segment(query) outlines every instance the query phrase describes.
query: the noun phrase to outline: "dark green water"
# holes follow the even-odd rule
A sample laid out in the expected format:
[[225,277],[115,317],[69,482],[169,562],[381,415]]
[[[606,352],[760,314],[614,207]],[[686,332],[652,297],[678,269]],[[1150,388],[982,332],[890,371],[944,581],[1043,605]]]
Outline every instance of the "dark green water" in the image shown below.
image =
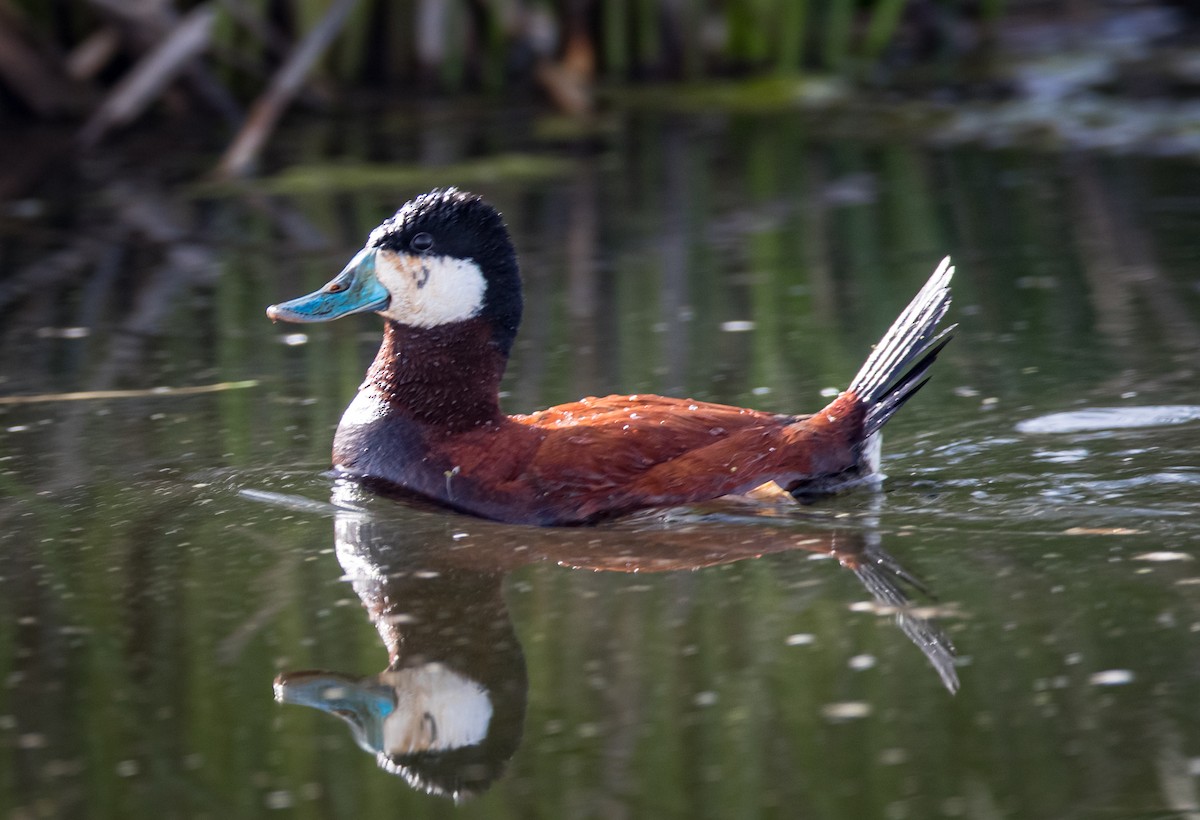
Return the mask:
[[[225,384],[220,392],[0,404],[0,813],[10,817],[696,817],[933,818],[1189,817],[1200,811],[1200,422],[1175,423],[1200,406],[1200,166],[1149,161],[941,150],[888,143],[878,135],[827,143],[796,116],[671,116],[636,110],[584,145],[539,138],[539,125],[506,113],[303,127],[287,135],[271,167],[330,157],[431,166],[536,151],[517,178],[431,170],[428,184],[468,183],[506,213],[525,267],[527,314],[505,388],[512,412],[606,392],[660,392],[796,412],[819,408],[823,390],[845,385],[875,340],[946,252],[958,262],[953,316],[962,326],[925,390],[887,427],[884,490],[766,514],[694,511],[591,530],[531,531],[364,499],[335,513],[325,470],[333,428],[378,343],[374,317],[316,327],[271,326],[262,308],[331,278],[379,220],[420,187],[201,198],[170,181],[194,161],[163,149],[164,170],[67,168],[5,204],[0,236],[0,396]],[[298,688],[303,670],[325,670],[324,697],[397,685],[411,694],[413,659],[454,670],[486,687],[491,715],[473,753],[406,760],[399,775],[382,770],[338,717],[273,699],[276,676]],[[478,791],[460,805],[408,785],[403,773],[427,787]],[[1080,410],[1122,408],[1084,431]],[[893,583],[918,607],[896,610]],[[930,595],[897,578],[918,577]]]

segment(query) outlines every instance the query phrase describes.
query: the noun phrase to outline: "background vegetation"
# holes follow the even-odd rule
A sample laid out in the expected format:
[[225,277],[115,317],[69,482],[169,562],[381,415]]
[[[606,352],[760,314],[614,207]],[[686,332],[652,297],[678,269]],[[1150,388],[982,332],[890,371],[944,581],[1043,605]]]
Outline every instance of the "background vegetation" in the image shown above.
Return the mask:
[[[922,86],[995,93],[987,68],[997,53],[1019,43],[1049,50],[1081,45],[1114,23],[1104,15],[1127,15],[1116,25],[1125,41],[1178,37],[1200,13],[1188,0],[1085,2],[1078,0],[585,0],[409,0],[151,0],[135,3],[113,0],[5,0],[0,3],[0,115],[82,118],[81,141],[88,146],[153,109],[203,115],[238,133],[220,165],[225,176],[246,172],[283,111],[294,102],[318,108],[336,105],[349,93],[376,92],[394,102],[411,99],[414,92],[488,91],[542,96],[559,109],[579,116],[594,110],[596,87],[655,81],[701,81],[739,77],[793,78],[814,73],[863,86],[898,86],[917,76]],[[1130,10],[1152,13],[1134,19]]]

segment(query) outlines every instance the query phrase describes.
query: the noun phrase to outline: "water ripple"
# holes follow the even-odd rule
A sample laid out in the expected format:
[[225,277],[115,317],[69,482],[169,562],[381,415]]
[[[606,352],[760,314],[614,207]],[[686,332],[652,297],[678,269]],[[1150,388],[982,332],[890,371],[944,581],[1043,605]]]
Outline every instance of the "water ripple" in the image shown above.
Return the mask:
[[1015,425],[1016,431],[1027,434],[1057,434],[1152,427],[1176,425],[1200,419],[1200,406],[1188,405],[1162,405],[1156,406],[1122,407],[1101,407],[1049,414],[1022,421]]

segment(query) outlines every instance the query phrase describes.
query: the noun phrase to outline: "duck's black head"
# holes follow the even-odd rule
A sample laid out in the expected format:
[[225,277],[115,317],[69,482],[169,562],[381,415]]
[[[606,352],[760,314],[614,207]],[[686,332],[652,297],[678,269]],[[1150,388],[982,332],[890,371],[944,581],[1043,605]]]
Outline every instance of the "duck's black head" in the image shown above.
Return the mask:
[[507,356],[519,325],[522,308],[521,286],[515,251],[500,214],[480,197],[452,189],[435,190],[412,199],[371,232],[366,245],[337,277],[316,293],[267,308],[271,319],[300,322],[326,321],[354,313],[373,312],[404,325],[420,328],[432,328],[478,318],[487,321],[493,330],[493,342]]

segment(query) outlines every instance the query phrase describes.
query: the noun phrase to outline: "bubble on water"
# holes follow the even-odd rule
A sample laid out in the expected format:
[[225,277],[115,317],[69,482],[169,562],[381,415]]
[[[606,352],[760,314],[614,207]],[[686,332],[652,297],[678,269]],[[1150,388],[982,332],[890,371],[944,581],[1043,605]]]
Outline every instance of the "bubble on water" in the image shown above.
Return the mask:
[[1133,671],[1125,669],[1111,669],[1092,674],[1089,678],[1089,682],[1094,685],[1101,686],[1113,686],[1126,685],[1133,682],[1135,678]]
[[1020,422],[1015,426],[1018,432],[1029,434],[1058,434],[1177,425],[1200,419],[1200,406],[1188,405],[1161,405],[1157,406],[1087,408],[1080,410],[1049,414]]
[[848,665],[852,670],[859,671],[867,670],[873,668],[876,664],[876,660],[874,656],[867,654],[860,654],[849,659]]
[[822,716],[831,721],[844,721],[865,718],[871,714],[872,708],[870,704],[862,701],[849,701],[845,702],[835,702],[824,705],[821,709]]
[[1054,450],[1038,450],[1033,453],[1034,457],[1040,460],[1052,463],[1068,464],[1081,462],[1086,460],[1090,454],[1088,450],[1083,448],[1072,448],[1074,449]]
[[748,332],[754,330],[756,325],[755,321],[745,320],[733,320],[724,322],[720,324],[720,330],[726,332]]
[[1168,551],[1152,551],[1133,556],[1132,560],[1155,562],[1165,562],[1188,561],[1194,560],[1193,556],[1187,553]]
[[1114,535],[1119,536],[1143,534],[1143,531],[1130,528],[1120,527],[1102,527],[1098,528],[1090,527],[1072,527],[1063,531],[1063,534],[1076,536],[1083,535],[1106,535],[1110,536]]
[[786,646],[797,646],[810,645],[815,642],[815,635],[804,633],[797,633],[788,636],[785,640]]
[[90,328],[74,326],[76,327],[44,327],[40,328],[36,331],[36,335],[41,338],[80,339],[85,338],[91,334]]
[[286,790],[276,790],[266,794],[264,801],[267,808],[276,810],[280,810],[290,808],[294,805],[294,799],[292,793]]

